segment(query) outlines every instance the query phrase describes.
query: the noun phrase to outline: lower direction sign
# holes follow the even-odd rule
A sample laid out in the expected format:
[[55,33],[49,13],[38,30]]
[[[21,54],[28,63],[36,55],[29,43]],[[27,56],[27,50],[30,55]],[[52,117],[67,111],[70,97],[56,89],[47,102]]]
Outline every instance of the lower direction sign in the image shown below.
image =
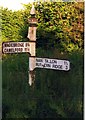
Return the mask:
[[27,52],[33,55],[35,55],[35,48],[34,50],[35,46],[34,48],[35,44],[36,43],[30,42],[4,42],[2,45],[2,52],[5,53],[20,53]]
[[57,70],[61,70],[68,71],[70,68],[70,62],[66,60],[50,59],[46,58],[36,58],[36,68],[44,68]]

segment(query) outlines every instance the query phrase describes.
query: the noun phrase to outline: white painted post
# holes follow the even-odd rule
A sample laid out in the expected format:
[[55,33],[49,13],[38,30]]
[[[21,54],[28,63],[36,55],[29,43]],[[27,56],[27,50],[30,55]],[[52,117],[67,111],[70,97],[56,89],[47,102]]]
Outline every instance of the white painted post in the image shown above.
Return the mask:
[[35,66],[35,57],[29,57],[29,83],[30,87],[34,82],[35,78],[35,70],[34,72]]
[[34,67],[35,69],[35,61],[36,51],[35,53],[36,49],[35,50],[36,46],[36,35],[37,23],[37,19],[35,17],[35,9],[33,4],[32,3],[32,7],[30,12],[31,18],[29,18],[28,22],[29,20],[29,25],[28,34],[27,38],[29,38],[29,41],[33,43],[31,43],[32,47],[30,48],[32,48],[30,52],[31,56],[29,58],[29,83],[30,87],[34,82],[35,78]]

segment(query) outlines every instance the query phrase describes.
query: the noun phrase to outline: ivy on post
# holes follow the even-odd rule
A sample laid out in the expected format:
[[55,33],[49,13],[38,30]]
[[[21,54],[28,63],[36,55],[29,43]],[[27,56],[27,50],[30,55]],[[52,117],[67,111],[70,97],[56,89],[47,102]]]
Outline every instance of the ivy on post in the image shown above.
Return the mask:
[[28,37],[29,41],[33,43],[32,50],[30,53],[31,55],[29,58],[29,83],[30,87],[34,82],[35,78],[34,67],[35,69],[35,58],[36,54],[35,50],[36,46],[36,36],[37,22],[38,22],[35,16],[36,12],[35,14],[35,9],[33,3],[32,6],[30,13],[31,16],[28,20],[29,24],[28,33],[27,39]]

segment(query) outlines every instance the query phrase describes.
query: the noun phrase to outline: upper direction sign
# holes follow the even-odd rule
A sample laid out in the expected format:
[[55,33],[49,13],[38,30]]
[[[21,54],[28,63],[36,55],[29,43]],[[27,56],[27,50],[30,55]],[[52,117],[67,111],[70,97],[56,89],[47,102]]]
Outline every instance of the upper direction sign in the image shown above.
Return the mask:
[[3,46],[3,53],[18,53],[25,52],[29,52],[30,48],[30,44],[27,42],[4,42],[2,46]]
[[2,52],[5,53],[22,53],[27,52],[31,54],[33,55],[31,56],[35,55],[35,49],[33,49],[33,48],[35,44],[36,43],[30,42],[4,42],[2,45]]
[[50,59],[46,58],[36,58],[36,68],[45,68],[49,69],[62,70],[68,71],[70,68],[70,62],[66,60]]

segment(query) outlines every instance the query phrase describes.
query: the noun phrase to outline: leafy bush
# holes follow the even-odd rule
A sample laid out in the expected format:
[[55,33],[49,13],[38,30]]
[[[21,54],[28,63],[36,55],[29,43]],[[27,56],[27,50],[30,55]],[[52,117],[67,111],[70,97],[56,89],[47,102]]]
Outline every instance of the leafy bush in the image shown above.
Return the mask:
[[[4,119],[9,118],[53,118],[51,117],[58,118],[77,118],[82,119],[83,99],[83,94],[84,96],[83,89],[83,53],[83,33],[84,33],[83,29],[84,19],[83,20],[84,14],[84,7],[83,3],[79,2],[80,3],[74,2],[61,2],[63,3],[57,2],[44,2],[46,3],[41,3],[39,4],[35,3],[36,12],[36,16],[38,20],[37,35],[37,57],[44,57],[61,59],[65,59],[69,60],[71,64],[71,68],[69,72],[41,69],[36,69],[36,78],[34,86],[30,87],[28,84],[28,64],[29,66],[28,54],[4,55],[2,57],[3,60],[2,65],[3,71],[2,75],[3,81],[2,88],[3,86],[3,117]],[[29,12],[30,14],[31,5],[29,4],[25,5],[25,9],[23,11],[19,11],[13,12],[7,9],[2,9],[2,37],[3,41],[28,41],[27,38],[27,32],[28,26],[27,17],[29,18],[30,17]]]
[[46,2],[44,3],[36,4],[36,6],[35,7],[37,11],[36,16],[38,19],[37,39],[37,41],[38,46],[41,46],[45,48],[55,47],[62,50],[67,51],[71,51],[81,49],[83,48],[84,32],[83,28],[84,22],[84,6],[82,2],[77,3],[73,2],[52,2],[48,3]]
[[[71,51],[80,49],[80,50],[84,48],[84,9],[84,3],[82,2],[43,2],[38,4],[38,2],[35,2],[36,16],[37,20],[38,18],[37,36],[37,47],[43,47],[44,49],[53,48],[57,48],[62,51],[66,51],[71,52]],[[5,41],[28,41],[27,39],[28,25],[28,19],[30,16],[31,3],[27,5],[24,5],[24,10],[13,12],[7,9],[3,9],[2,7],[2,40]]]
[[55,57],[58,59],[67,59],[71,62],[71,67],[70,71],[66,72],[64,71],[60,71],[41,69],[36,69],[36,78],[35,83],[33,87],[28,86],[28,55],[21,54],[8,56],[8,57],[3,59],[3,118],[11,118],[9,117],[16,118],[65,118],[77,118],[81,119],[82,118],[83,102],[83,82],[83,53],[79,51],[80,52],[76,51],[69,54],[65,53],[62,53],[55,49],[54,51],[44,50],[37,49],[37,56],[40,57]]

